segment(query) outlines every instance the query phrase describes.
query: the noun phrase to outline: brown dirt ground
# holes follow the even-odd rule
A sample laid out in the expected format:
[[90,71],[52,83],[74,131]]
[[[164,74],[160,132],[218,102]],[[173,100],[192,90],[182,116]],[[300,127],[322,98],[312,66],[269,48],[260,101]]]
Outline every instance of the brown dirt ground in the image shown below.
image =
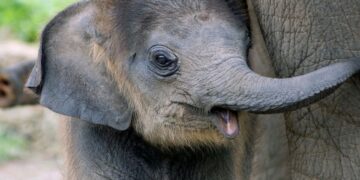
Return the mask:
[[61,180],[62,178],[61,172],[60,170],[59,163],[57,163],[55,159],[48,159],[41,157],[37,157],[33,158],[29,158],[21,160],[12,161],[0,166],[0,179],[5,180]]

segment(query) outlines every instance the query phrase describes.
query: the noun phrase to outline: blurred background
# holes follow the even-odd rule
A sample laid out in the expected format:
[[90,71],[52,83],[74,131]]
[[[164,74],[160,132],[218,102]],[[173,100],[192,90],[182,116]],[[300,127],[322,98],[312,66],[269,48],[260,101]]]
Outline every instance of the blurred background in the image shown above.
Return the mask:
[[[37,106],[26,106],[7,109],[0,109],[0,179],[3,180],[56,180],[61,179],[62,168],[61,147],[59,144],[59,138],[57,134],[57,129],[58,123],[56,119],[56,115],[41,107]],[[60,11],[76,0],[0,0],[0,68],[23,61],[35,59],[37,55],[40,34],[47,22]]]

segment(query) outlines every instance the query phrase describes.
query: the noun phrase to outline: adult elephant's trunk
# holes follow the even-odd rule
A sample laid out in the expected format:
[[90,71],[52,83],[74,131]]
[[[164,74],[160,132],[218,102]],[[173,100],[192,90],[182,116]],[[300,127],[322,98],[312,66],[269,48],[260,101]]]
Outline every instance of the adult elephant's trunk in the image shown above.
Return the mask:
[[[204,85],[206,94],[203,102],[209,106],[209,108],[220,107],[237,111],[247,111],[257,113],[273,113],[292,110],[313,103],[329,94],[351,76],[360,70],[360,58],[353,58],[343,62],[331,65],[301,76],[283,79],[271,78],[261,76],[252,71],[245,63],[240,64],[232,59],[233,65],[228,64],[223,67],[219,66],[216,73],[221,75],[218,77],[214,75],[211,79],[207,79],[208,85]],[[223,77],[231,77],[226,79]]]
[[24,89],[24,85],[33,67],[34,67],[35,61],[27,61],[25,62],[19,63],[9,67],[2,69],[0,67],[0,108],[7,108],[12,107],[18,105],[31,105],[38,104],[38,97],[33,93],[26,89]]

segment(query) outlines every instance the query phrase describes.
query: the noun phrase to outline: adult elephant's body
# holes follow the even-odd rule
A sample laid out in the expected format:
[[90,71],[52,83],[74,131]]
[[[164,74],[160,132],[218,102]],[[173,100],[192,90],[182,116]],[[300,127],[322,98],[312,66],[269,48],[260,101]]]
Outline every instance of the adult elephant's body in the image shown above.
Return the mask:
[[[286,1],[282,0],[277,1],[267,0],[254,0],[253,3],[265,41],[276,75],[280,77],[289,77],[306,73],[327,65],[337,62],[347,58],[360,56],[360,1],[354,0],[323,0],[317,1],[295,0]],[[360,175],[360,96],[359,89],[360,81],[359,76],[355,76],[341,87],[334,94],[314,105],[292,112],[284,114],[289,151],[290,167],[289,171],[293,179],[359,179]]]

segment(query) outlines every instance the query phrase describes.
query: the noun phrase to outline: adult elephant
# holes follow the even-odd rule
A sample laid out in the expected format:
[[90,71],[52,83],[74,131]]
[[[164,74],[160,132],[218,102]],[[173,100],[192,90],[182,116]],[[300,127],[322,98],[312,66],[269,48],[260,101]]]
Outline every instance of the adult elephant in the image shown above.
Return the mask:
[[[284,78],[307,73],[319,68],[341,61],[347,58],[360,57],[360,0],[321,0],[317,1],[299,0],[253,0],[249,2],[250,10],[253,6],[260,28],[255,27],[263,36],[270,60],[266,62],[252,62],[255,69],[269,74],[269,65],[264,72],[264,64],[272,65],[276,76]],[[298,110],[279,115],[264,117],[275,119],[276,126],[266,126],[277,129],[270,129],[271,133],[267,133],[272,137],[280,137],[281,131],[286,135],[285,141],[280,141],[267,137],[267,140],[273,140],[269,146],[273,157],[267,161],[272,161],[268,166],[277,165],[282,166],[281,171],[283,175],[290,175],[292,179],[360,179],[360,95],[359,91],[360,83],[359,76],[355,76],[337,90],[334,94],[315,104]],[[286,153],[283,148],[276,156],[276,145],[288,148]],[[275,177],[267,174],[264,178]],[[287,147],[282,143],[287,142]],[[285,153],[289,157],[284,157]],[[255,19],[253,16],[253,24]]]

